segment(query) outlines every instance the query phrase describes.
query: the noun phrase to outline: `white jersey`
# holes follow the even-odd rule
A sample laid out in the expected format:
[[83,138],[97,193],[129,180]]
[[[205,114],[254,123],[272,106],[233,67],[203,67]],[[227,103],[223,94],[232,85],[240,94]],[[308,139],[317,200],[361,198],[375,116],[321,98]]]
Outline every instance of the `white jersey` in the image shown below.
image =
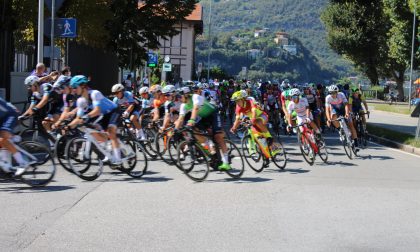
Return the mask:
[[298,103],[293,102],[293,100],[291,100],[288,106],[288,113],[290,114],[294,111],[296,111],[298,117],[306,117],[307,115],[306,111],[309,106],[308,100],[305,98],[300,98]]
[[334,99],[331,94],[326,97],[326,101],[325,106],[328,107],[333,107],[337,109],[342,108],[348,101],[345,95],[341,92],[340,92],[336,95],[338,96]]

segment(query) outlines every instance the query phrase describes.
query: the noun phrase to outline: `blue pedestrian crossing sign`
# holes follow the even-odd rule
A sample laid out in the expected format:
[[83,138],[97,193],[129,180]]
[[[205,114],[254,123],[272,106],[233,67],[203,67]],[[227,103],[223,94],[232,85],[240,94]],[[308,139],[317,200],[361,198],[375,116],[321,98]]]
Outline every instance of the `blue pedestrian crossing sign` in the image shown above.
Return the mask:
[[59,20],[58,18],[57,26],[58,30],[57,37],[66,38],[73,38],[77,37],[77,20],[73,18],[60,18]]
[[148,55],[147,66],[152,68],[157,66],[158,64],[158,55],[157,53],[149,52]]

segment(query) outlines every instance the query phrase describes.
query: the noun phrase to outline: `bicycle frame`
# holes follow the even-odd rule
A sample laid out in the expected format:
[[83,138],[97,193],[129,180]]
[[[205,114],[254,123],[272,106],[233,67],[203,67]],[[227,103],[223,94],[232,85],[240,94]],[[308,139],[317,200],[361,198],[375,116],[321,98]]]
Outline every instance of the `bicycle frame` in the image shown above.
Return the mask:
[[[303,138],[304,134],[306,137],[306,139],[308,139],[311,146],[314,151],[315,155],[319,153],[319,149],[314,137],[314,133],[312,129],[307,126],[309,124],[307,123],[303,123],[297,126],[297,127],[300,134],[298,134],[298,137],[302,137],[301,138],[302,143],[304,139]],[[300,129],[302,128],[303,130]]]

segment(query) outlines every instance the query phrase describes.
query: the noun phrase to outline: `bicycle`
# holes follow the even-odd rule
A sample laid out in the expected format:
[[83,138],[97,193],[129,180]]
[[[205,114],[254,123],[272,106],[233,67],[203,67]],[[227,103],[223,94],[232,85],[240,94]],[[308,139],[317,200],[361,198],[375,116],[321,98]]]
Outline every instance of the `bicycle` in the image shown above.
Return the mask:
[[[108,135],[107,133],[97,130],[95,124],[85,123],[82,128],[81,131],[85,133],[84,137],[75,138],[67,143],[65,151],[67,160],[74,173],[83,180],[92,181],[98,178],[103,172],[104,163],[109,163],[112,169],[117,169],[128,174],[130,176],[134,178],[141,178],[147,171],[148,164],[146,155],[143,153],[144,160],[139,160],[137,149],[139,148],[139,144],[127,137],[123,137],[119,140],[121,152],[122,165],[113,165],[110,163],[113,158],[111,142],[109,140],[104,143],[99,143],[92,134]],[[139,171],[135,170],[137,164],[142,163]],[[92,169],[97,165],[98,169]]]
[[13,172],[9,174],[5,174],[7,179],[8,178],[13,180],[17,179],[32,187],[41,187],[45,186],[54,178],[56,170],[56,166],[52,155],[48,148],[41,144],[33,141],[28,141],[20,142],[21,138],[17,139],[16,136],[11,142],[15,147],[22,155],[22,156],[29,164],[29,166],[22,175],[18,176],[14,176],[14,172],[16,171],[19,166],[15,160],[12,160],[12,154],[6,150],[4,150],[8,152],[7,157],[0,161],[0,166],[6,166],[10,167]]
[[[186,139],[178,144],[177,151],[177,156],[178,164],[183,172],[191,179],[197,182],[201,182],[205,180],[209,173],[209,167],[211,167],[217,172],[218,167],[222,162],[220,147],[214,140],[212,136],[207,133],[197,132],[190,127],[186,127],[178,132],[184,132],[184,136]],[[224,172],[234,179],[239,179],[242,175],[244,171],[244,162],[240,151],[234,143],[229,140],[225,139],[228,150],[228,158],[231,169]],[[210,150],[203,147],[201,143],[197,140],[195,136],[201,136],[210,139],[215,143],[215,154],[212,154]]]
[[314,164],[317,154],[325,164],[328,162],[328,151],[326,147],[325,141],[319,133],[319,138],[316,138],[313,129],[309,127],[309,123],[305,122],[291,128],[297,128],[297,137],[300,149],[303,156],[306,162],[311,166]]
[[249,121],[246,120],[241,122],[238,132],[243,132],[243,136],[238,135],[238,137],[242,139],[241,141],[242,149],[242,153],[247,163],[251,169],[257,172],[261,172],[264,168],[269,167],[270,159],[279,169],[284,170],[286,166],[287,162],[287,158],[285,150],[281,142],[278,138],[276,142],[271,144],[277,148],[274,151],[267,143],[267,139],[261,137],[257,137],[255,133],[254,134],[255,129]]
[[338,130],[340,139],[344,148],[346,154],[351,161],[353,158],[353,154],[357,154],[354,148],[353,141],[351,135],[351,133],[347,125],[347,121],[348,121],[345,117],[341,116],[336,119],[337,120],[332,120],[331,122],[337,121],[340,125],[340,129]]
[[367,115],[369,119],[370,113],[368,112],[369,113],[363,112],[359,112],[354,115],[354,117],[357,135],[358,135],[357,142],[358,140],[358,146],[364,149],[365,148],[367,147],[368,138],[368,134],[365,123],[363,121],[362,115]]
[[20,132],[19,135],[22,139],[26,141],[30,141],[39,142],[46,146],[51,151],[53,148],[56,141],[56,138],[50,134],[46,131],[42,124],[43,118],[37,114],[35,114],[32,116],[20,117],[19,120],[24,127],[24,122],[28,120],[28,119],[32,119],[32,126],[29,128],[27,128]]

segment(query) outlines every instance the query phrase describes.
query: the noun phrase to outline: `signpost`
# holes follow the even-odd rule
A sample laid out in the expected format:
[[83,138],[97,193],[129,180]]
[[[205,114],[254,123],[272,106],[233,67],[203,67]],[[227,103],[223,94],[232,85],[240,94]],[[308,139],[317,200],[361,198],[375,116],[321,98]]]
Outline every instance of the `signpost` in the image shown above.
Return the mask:
[[[77,19],[71,18],[57,18],[59,19],[55,19],[54,26],[54,31],[55,37],[66,38],[76,38],[77,36]],[[51,29],[51,23],[52,25],[51,19],[47,19],[45,24],[45,28],[50,29]],[[47,34],[45,35],[49,36],[51,35]]]
[[148,67],[153,68],[157,67],[158,63],[158,55],[157,53],[149,52],[148,54],[148,58],[147,65]]
[[172,70],[172,64],[170,63],[164,63],[163,66],[163,71],[166,72],[171,72]]

